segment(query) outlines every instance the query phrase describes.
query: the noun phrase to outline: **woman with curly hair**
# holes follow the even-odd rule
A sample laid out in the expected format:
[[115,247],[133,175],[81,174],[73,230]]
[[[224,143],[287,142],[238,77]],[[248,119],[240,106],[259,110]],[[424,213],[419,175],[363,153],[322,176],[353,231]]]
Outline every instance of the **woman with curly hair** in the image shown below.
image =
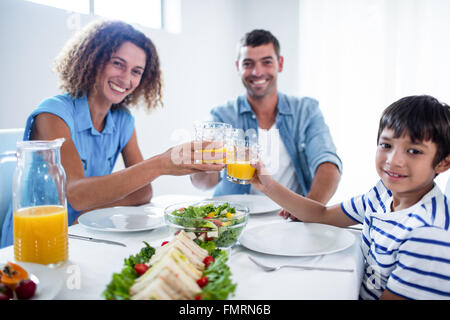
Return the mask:
[[[152,196],[151,182],[161,175],[183,175],[208,170],[222,170],[223,164],[193,164],[193,142],[172,148],[163,153],[144,160],[138,145],[133,117],[127,107],[144,103],[149,110],[161,105],[161,75],[158,56],[154,45],[148,37],[128,24],[118,21],[103,21],[91,24],[68,42],[56,60],[56,69],[61,79],[61,87],[65,93],[44,100],[28,117],[25,129],[24,140],[52,140],[58,138],[66,138],[61,150],[61,161],[66,173],[66,192],[68,203],[68,215],[69,225],[73,224],[81,213],[103,207],[147,204]],[[10,211],[3,226],[2,239],[2,246],[12,244],[12,215]],[[125,169],[113,173],[113,168],[120,153],[123,158]],[[178,161],[174,161],[174,157],[178,157]]]

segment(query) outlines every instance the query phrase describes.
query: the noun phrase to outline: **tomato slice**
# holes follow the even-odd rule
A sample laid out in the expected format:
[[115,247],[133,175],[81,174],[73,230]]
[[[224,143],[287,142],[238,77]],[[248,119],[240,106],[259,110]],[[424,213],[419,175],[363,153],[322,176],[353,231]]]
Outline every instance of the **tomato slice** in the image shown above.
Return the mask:
[[136,264],[134,267],[135,270],[139,276],[143,275],[149,268],[146,264]]
[[208,283],[209,279],[205,276],[201,277],[201,278],[197,280],[197,284],[202,288],[203,287]]
[[203,259],[203,263],[204,263],[206,267],[209,267],[210,264],[214,262],[214,258],[211,256],[207,256]]

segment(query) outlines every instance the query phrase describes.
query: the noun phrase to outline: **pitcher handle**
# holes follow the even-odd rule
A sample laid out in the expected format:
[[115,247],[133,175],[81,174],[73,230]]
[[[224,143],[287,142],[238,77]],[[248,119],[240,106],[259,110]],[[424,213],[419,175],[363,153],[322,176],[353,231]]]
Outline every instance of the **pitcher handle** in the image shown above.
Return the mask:
[[1,165],[5,163],[10,162],[17,161],[17,156],[16,151],[5,151],[7,152],[0,153],[0,165]]

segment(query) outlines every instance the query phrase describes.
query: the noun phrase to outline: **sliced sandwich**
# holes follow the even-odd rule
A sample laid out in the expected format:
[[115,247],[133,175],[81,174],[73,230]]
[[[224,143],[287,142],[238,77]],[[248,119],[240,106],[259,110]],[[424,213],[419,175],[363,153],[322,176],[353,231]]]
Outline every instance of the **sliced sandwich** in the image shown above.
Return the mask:
[[130,298],[134,300],[149,299],[174,299],[178,300],[185,299],[194,299],[196,295],[200,293],[201,289],[196,281],[201,278],[206,265],[202,262],[209,253],[200,247],[182,230],[172,241],[157,249],[149,262],[150,267],[143,275],[136,279],[130,290]]
[[[189,277],[175,264],[168,264],[157,271],[149,274],[150,277],[143,282],[144,286],[140,288],[133,286],[130,291],[131,296],[129,297],[133,300],[181,300],[194,299],[195,297],[201,290],[195,280]],[[137,289],[141,290],[134,292]]]
[[189,261],[190,263],[194,265],[197,270],[203,271],[205,267],[203,261],[206,256],[208,256],[208,251],[203,249],[200,247],[188,237],[184,231],[182,231],[171,241],[165,245],[157,249],[155,253],[150,260],[149,263],[150,266],[154,264],[162,258],[166,254],[174,248],[178,249]]

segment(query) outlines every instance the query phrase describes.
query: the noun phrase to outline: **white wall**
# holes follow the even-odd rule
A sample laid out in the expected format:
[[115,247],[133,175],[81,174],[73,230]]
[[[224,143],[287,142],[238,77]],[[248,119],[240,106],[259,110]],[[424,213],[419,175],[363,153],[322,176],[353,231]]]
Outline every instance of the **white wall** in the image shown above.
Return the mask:
[[[369,190],[379,179],[375,169],[376,138],[379,119],[384,109],[393,102],[404,96],[423,94],[432,95],[444,102],[450,103],[450,61],[447,56],[450,49],[450,0],[300,0],[300,23],[299,70],[301,94],[314,96],[320,101],[322,110],[332,133],[338,152],[343,162],[343,174],[339,188],[330,203],[338,202]],[[443,191],[450,175],[450,170],[436,178],[436,182]]]
[[[150,157],[179,142],[171,136],[176,129],[191,130],[193,121],[208,117],[210,108],[243,93],[242,86],[235,70],[234,64],[236,43],[244,33],[254,28],[268,28],[280,39],[282,53],[286,59],[285,69],[279,78],[281,90],[295,94],[298,87],[297,62],[298,38],[298,0],[275,1],[271,0],[185,0],[181,2],[182,33],[173,34],[160,30],[141,28],[154,42],[159,53],[164,82],[164,108],[148,114],[141,110],[134,110],[138,138],[144,157]],[[73,15],[69,12],[20,0],[0,0],[0,38],[2,45],[0,52],[0,63],[1,69],[0,84],[2,100],[0,107],[0,128],[23,127],[28,113],[44,98],[59,93],[56,75],[51,72],[53,60],[65,42],[76,31],[69,28],[73,23]],[[155,195],[170,193],[188,193],[209,195],[193,188],[188,178],[163,176],[153,182]],[[81,15],[81,27],[90,21],[91,17]],[[119,161],[117,170],[123,166]]]

